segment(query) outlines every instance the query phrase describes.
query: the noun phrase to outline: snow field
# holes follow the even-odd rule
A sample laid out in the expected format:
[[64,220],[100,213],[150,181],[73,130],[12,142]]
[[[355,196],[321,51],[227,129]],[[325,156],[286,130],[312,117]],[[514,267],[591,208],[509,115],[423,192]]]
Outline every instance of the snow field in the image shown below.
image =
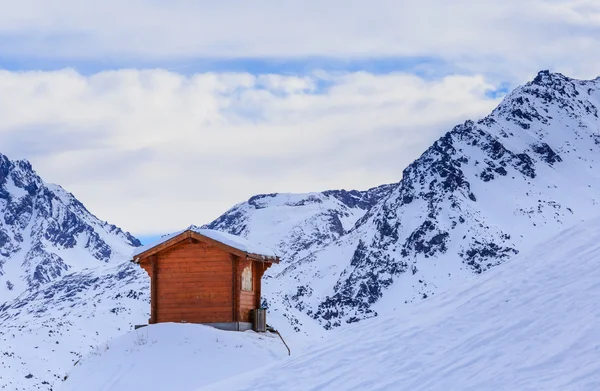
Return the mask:
[[408,390],[417,391],[478,390],[599,390],[600,383],[600,221],[596,220],[564,231],[553,239],[476,278],[467,286],[455,289],[381,317],[369,320],[331,333],[329,338],[285,362],[218,383],[198,388],[197,391],[218,390]]
[[60,387],[59,391],[110,391],[159,390],[186,391],[268,365],[288,356],[287,350],[279,338],[272,333],[238,332],[224,331],[201,325],[166,323],[153,325],[133,331],[104,345],[99,346],[97,350],[77,364]]

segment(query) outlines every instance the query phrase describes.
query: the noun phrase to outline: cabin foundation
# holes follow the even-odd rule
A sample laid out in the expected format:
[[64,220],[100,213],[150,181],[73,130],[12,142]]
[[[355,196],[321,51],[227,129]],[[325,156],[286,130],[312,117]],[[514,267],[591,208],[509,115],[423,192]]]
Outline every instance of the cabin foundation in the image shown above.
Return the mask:
[[244,331],[250,330],[254,329],[252,323],[248,322],[230,322],[228,323],[223,322],[219,323],[202,323],[205,325],[211,326],[218,329],[229,331]]

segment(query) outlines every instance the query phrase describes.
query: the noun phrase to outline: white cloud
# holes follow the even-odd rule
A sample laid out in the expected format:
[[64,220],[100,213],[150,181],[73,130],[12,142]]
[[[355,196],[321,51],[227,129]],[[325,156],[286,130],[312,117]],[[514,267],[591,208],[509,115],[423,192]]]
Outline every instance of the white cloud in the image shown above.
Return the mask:
[[[76,195],[97,215],[138,234],[149,234],[177,229],[191,223],[202,224],[216,217],[234,204],[257,193],[317,191],[332,188],[365,188],[400,179],[403,168],[414,159],[434,140],[459,121],[487,114],[498,103],[484,95],[492,86],[482,76],[451,76],[431,82],[409,74],[374,75],[366,72],[297,76],[204,73],[188,77],[160,70],[139,71],[133,70],[109,71],[87,76],[68,70],[51,72],[0,72],[0,151],[12,158],[29,158],[45,180],[61,184]],[[326,81],[327,89],[319,88]]]
[[264,58],[281,58],[318,56],[348,58],[423,56],[443,59],[453,66],[459,65],[465,69],[492,74],[499,73],[506,80],[521,82],[542,68],[550,68],[578,77],[593,77],[597,75],[600,56],[600,6],[597,0],[454,0],[375,0],[371,1],[343,0],[319,1],[315,0],[265,1],[205,1],[189,0],[155,1],[134,0],[130,1],[110,0],[99,1],[63,0],[59,2],[40,0],[4,1],[0,18],[0,49],[5,57],[60,58],[105,60],[111,58],[135,62],[149,59]]
[[162,1],[0,0],[0,51],[5,59],[33,59],[43,64],[45,60],[142,63],[175,63],[178,70],[194,68],[194,61],[244,59],[304,59],[330,57],[344,60],[377,58],[427,57],[442,61],[422,67],[457,69],[466,75],[427,80],[409,74],[333,73],[318,72],[301,76],[239,73],[205,73],[188,76],[163,70],[116,70],[85,76],[71,70],[51,72],[0,72],[0,153],[31,160],[43,177],[71,189],[96,214],[138,234],[155,233],[209,221],[232,205],[258,192],[319,190],[344,187],[362,188],[399,180],[403,168],[441,134],[463,119],[483,117],[497,102],[484,94],[498,82],[522,83],[544,67],[575,77],[590,78],[600,73],[600,3],[596,0],[431,0],[315,1],[210,1],[182,0]]

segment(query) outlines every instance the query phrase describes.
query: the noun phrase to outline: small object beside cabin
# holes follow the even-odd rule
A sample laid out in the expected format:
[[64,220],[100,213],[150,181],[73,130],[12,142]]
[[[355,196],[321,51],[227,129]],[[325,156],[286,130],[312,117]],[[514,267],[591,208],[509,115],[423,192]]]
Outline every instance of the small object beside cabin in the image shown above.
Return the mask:
[[163,237],[160,241],[137,249],[133,256],[132,262],[139,264],[149,275],[151,280],[151,315],[148,323],[178,322],[207,324],[221,329],[242,331],[253,328],[253,310],[261,308],[261,279],[265,271],[274,263],[279,263],[279,259],[271,250],[253,244],[241,237],[213,230],[191,227],[185,230]]

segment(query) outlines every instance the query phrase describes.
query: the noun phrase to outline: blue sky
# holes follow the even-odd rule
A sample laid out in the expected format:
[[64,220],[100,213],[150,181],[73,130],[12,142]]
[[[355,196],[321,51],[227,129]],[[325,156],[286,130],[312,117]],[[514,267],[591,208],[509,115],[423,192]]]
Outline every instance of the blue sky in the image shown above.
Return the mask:
[[207,223],[235,204],[257,193],[317,191],[334,188],[364,188],[400,180],[403,169],[429,145],[458,122],[487,115],[510,90],[532,79],[541,68],[580,78],[592,78],[600,74],[600,4],[594,0],[491,1],[446,0],[302,1],[151,1],[26,0],[4,3],[0,23],[0,149],[11,158],[28,158],[46,181],[58,183],[75,194],[93,213],[134,233],[147,241],[161,233]]
[[458,71],[441,59],[433,57],[397,57],[363,58],[310,57],[296,58],[235,58],[231,59],[215,58],[197,58],[165,60],[131,60],[116,58],[105,60],[92,59],[86,60],[77,59],[22,57],[12,57],[0,56],[0,68],[14,71],[33,70],[43,70],[47,71],[72,68],[84,75],[88,75],[111,69],[113,70],[126,68],[165,69],[188,75],[201,72],[247,72],[255,74],[275,73],[280,74],[305,74],[320,70],[332,72],[352,72],[361,71],[379,74],[402,71],[410,72],[428,78],[440,77]]
[[139,236],[138,238],[142,243],[144,245],[152,243],[158,241],[161,237],[163,235],[159,234],[157,235],[147,235]]

